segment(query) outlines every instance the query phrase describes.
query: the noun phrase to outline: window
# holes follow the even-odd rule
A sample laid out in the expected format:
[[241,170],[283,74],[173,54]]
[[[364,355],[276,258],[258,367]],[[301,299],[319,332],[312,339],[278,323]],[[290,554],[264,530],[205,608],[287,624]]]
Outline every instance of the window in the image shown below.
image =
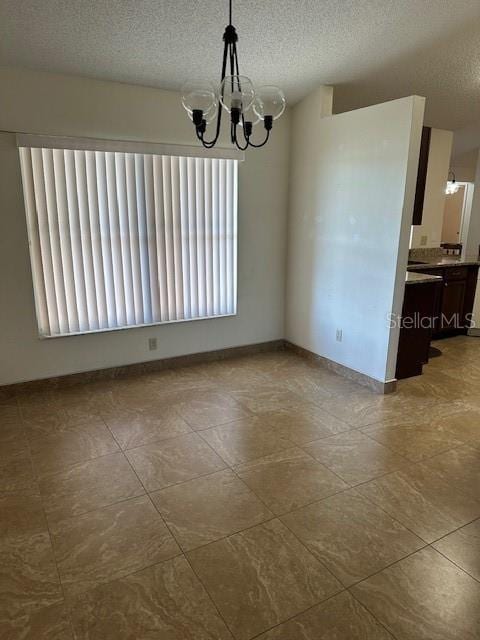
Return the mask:
[[237,180],[238,158],[196,157],[181,155],[188,147],[175,154],[157,153],[173,148],[153,145],[158,152],[139,153],[134,145],[125,143],[130,150],[123,150],[124,144],[77,141],[65,143],[65,139],[18,136],[36,308],[40,334],[47,337],[236,314],[237,268]]

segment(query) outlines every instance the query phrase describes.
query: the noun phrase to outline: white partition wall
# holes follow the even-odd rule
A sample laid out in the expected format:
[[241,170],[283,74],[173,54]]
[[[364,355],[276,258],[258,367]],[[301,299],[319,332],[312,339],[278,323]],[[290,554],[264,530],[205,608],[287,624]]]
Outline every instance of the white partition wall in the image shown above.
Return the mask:
[[319,355],[383,382],[394,378],[399,330],[390,327],[389,314],[401,311],[423,115],[425,99],[414,96],[338,115],[322,117],[322,103],[308,98],[295,108],[293,118],[288,248],[286,334],[288,340]]

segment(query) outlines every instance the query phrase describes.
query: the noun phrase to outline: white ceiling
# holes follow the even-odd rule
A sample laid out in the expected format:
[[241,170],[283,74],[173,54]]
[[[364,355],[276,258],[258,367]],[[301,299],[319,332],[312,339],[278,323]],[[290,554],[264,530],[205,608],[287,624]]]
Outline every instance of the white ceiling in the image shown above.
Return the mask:
[[[277,84],[285,89],[289,103],[295,102],[318,84],[335,85],[335,111],[342,111],[414,93],[427,97],[427,124],[456,130],[480,121],[480,0],[234,0],[234,23],[238,29],[241,72],[257,83]],[[178,90],[185,79],[196,77],[218,79],[222,44],[221,38],[227,15],[227,0],[0,0],[0,64],[76,74]]]

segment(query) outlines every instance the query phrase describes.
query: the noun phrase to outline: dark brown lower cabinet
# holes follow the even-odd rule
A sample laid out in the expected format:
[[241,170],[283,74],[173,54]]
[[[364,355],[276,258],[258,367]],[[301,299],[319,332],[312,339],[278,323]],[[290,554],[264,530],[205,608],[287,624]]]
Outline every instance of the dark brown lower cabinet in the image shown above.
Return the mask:
[[433,338],[439,338],[457,335],[466,334],[470,325],[469,319],[473,309],[476,290],[477,286],[478,266],[453,265],[445,267],[422,268],[421,273],[440,276],[443,278],[443,285],[436,303]]
[[401,379],[422,374],[423,365],[428,362],[428,356],[432,332],[432,326],[442,288],[442,281],[437,282],[413,283],[406,285],[403,305],[396,370],[396,378]]
[[456,331],[463,328],[464,318],[464,307],[466,291],[466,280],[454,280],[452,281],[445,281],[443,287],[441,310],[441,315],[439,324],[440,333],[448,333]]

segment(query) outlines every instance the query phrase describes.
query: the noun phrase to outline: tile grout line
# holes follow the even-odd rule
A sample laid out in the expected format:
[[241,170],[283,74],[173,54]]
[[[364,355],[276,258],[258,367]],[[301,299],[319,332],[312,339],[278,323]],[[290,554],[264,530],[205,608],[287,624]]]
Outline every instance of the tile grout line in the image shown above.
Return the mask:
[[[430,548],[446,559],[450,563],[458,568],[459,570],[478,582],[475,578],[462,568],[457,565],[449,558],[432,546],[433,543],[426,543],[423,547],[414,551],[402,558],[388,565],[382,569],[359,581],[347,587],[347,591],[363,606],[367,609],[374,618],[396,638],[392,631],[382,623],[378,619],[372,611],[360,600],[350,591],[355,587],[399,563],[421,551]],[[438,539],[440,540],[454,532],[453,531]],[[471,524],[471,522],[475,522],[479,518],[477,518],[466,524]],[[468,525],[463,525],[454,531],[456,531]]]
[[395,640],[403,640],[392,632],[384,623],[380,621],[374,613],[370,610],[368,606],[361,602],[355,594],[348,590],[347,590],[351,597],[365,609],[373,618],[377,622],[381,628],[385,629],[388,634]]
[[236,637],[229,625],[221,613],[214,600],[207,588],[195,570],[186,553],[183,553],[184,557],[190,568],[192,572],[202,587],[213,607],[219,617],[223,622],[227,630],[233,638],[237,638]]
[[[180,554],[173,557],[183,557],[202,587],[218,616],[220,620],[222,620],[227,630],[233,638],[235,637],[226,621],[221,614],[210,594],[192,566],[186,553],[183,549],[170,528],[168,524],[152,499],[145,486],[133,467],[128,457],[124,453],[124,456],[141,484],[144,488],[147,495],[153,507],[180,550]],[[161,564],[169,560],[161,561],[154,564]],[[149,568],[147,566],[143,569]],[[150,567],[155,565],[149,565]]]
[[[316,560],[317,560],[330,576],[332,576],[336,582],[343,587],[340,591],[332,595],[337,595],[346,589],[341,582],[330,570],[326,565],[313,555],[311,551],[307,547],[289,527],[281,520],[281,516],[279,516],[274,513],[274,517],[269,520],[263,522],[238,532],[237,533],[253,528],[256,526],[262,525],[266,522],[269,522],[273,520],[278,520],[293,536],[305,551]],[[266,503],[261,496],[260,496],[244,482],[240,476],[239,477],[234,468],[231,468],[232,471],[239,480],[260,500],[269,511],[271,511],[270,507]],[[311,606],[316,606],[322,602],[318,602]],[[291,617],[298,615],[304,612],[300,612]],[[282,622],[278,624],[283,624],[283,620]],[[209,544],[213,544],[215,541]],[[335,493],[331,495],[336,495]],[[286,513],[282,515],[287,515]],[[260,632],[264,633],[265,631]]]
[[[335,472],[330,469],[312,456],[299,445],[294,444],[292,448],[298,448],[311,457],[320,465],[324,467],[332,473],[343,482],[348,486],[330,495],[311,502],[307,504],[287,512],[280,515],[274,514],[274,519],[280,519],[285,516],[306,507],[323,501],[336,495],[347,492],[347,491],[356,490],[356,488],[362,484],[365,484],[372,481],[385,476],[396,472],[397,470],[383,474],[383,475],[368,481],[359,485],[351,485],[342,478]],[[419,536],[412,531],[402,523],[381,507],[361,494],[359,494],[363,497],[374,506],[381,509],[384,513],[398,524],[408,531],[413,535],[424,543],[424,546],[429,544]],[[260,496],[244,482],[248,489],[253,492],[256,497],[265,505],[267,509],[271,510],[270,508]],[[243,482],[242,478],[236,473],[234,466],[228,466],[242,482]],[[311,553],[306,546],[302,541],[298,540],[307,550]],[[216,452],[207,441],[206,441],[214,453]],[[260,457],[255,459],[248,462],[251,462],[261,459]],[[291,531],[288,525],[287,524],[287,528]],[[230,536],[225,536],[224,539]],[[242,464],[249,464],[247,462]],[[224,462],[228,465],[227,461]],[[267,457],[266,455],[261,457]],[[240,465],[234,465],[238,467]],[[206,544],[201,546],[207,546]],[[285,451],[289,449],[283,450]]]
[[[441,536],[438,538],[427,544],[432,545],[442,540],[452,534],[467,526],[468,526],[473,523],[480,519],[480,515],[479,515],[470,521],[465,523]],[[479,513],[480,514],[480,510]]]
[[[446,555],[441,551],[432,545],[436,544],[434,543],[427,545],[447,560],[454,565],[462,572],[466,574],[471,578],[477,582],[480,583],[480,579],[474,576],[468,571]],[[474,521],[479,519],[478,518],[473,521],[471,522],[476,522]],[[463,526],[467,526],[469,525],[465,525]],[[460,527],[460,529],[462,528],[464,527]],[[451,534],[447,534],[447,536],[449,535]]]
[[322,606],[340,595],[348,592],[347,589],[343,589],[336,593],[329,596],[326,599],[316,603],[299,612],[280,622],[264,630],[248,639],[249,640],[255,640],[261,637],[262,635],[280,627],[285,624],[290,622],[296,618],[307,613],[318,606]]

